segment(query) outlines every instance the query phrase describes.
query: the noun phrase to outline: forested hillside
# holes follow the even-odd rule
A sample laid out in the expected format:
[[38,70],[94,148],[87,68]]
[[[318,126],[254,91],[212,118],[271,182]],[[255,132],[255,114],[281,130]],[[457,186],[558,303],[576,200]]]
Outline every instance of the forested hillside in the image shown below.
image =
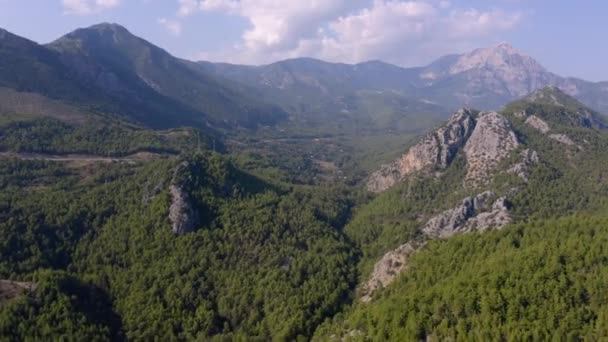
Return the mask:
[[[407,69],[376,61],[350,65],[299,58],[256,67],[182,60],[115,24],[101,24],[75,31],[43,46],[0,29],[0,341],[435,341],[608,340],[608,217],[608,119],[568,94],[577,85],[578,97],[602,109],[603,84],[563,78],[549,72],[531,58],[504,44],[444,58],[426,67]],[[457,104],[483,104],[485,108],[463,108],[447,114]],[[519,98],[498,111],[498,105]]]
[[[316,325],[334,314],[348,299],[355,282],[353,269],[357,255],[340,229],[348,215],[350,204],[347,198],[337,198],[331,191],[319,192],[301,188],[285,189],[265,183],[236,169],[219,156],[200,155],[181,161],[157,161],[139,165],[110,164],[81,179],[83,170],[66,168],[52,162],[16,161],[4,162],[2,185],[2,236],[0,277],[36,282],[37,290],[2,306],[1,335],[17,341],[25,338],[52,339],[59,336],[78,340],[93,336],[102,340],[110,336],[120,336],[129,340],[170,339],[205,339],[211,336],[232,338],[245,337],[289,339],[311,335]],[[170,182],[180,182],[195,207],[200,224],[196,232],[180,236],[172,234],[168,213],[171,199],[168,189]]]

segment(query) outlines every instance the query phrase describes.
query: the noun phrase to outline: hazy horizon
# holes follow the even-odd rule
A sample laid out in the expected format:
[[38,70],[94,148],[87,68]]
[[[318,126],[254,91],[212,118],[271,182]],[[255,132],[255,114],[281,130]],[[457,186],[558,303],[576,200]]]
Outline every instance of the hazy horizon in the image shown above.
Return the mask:
[[[336,0],[306,3],[279,3],[267,0],[180,0],[170,1],[140,0],[55,0],[42,3],[32,0],[0,0],[0,26],[16,34],[40,43],[47,43],[73,30],[103,22],[114,22],[126,27],[134,34],[150,41],[180,58],[253,65],[261,65],[292,58],[309,57],[331,62],[355,63],[373,60],[380,60],[403,67],[423,66],[444,55],[464,52],[505,41],[536,59],[549,70],[561,75],[595,81],[608,81],[608,70],[604,66],[608,56],[608,48],[598,43],[608,25],[601,20],[608,4],[592,0],[583,4],[550,2],[546,0],[525,1],[517,0],[501,0],[491,3],[475,0],[462,1],[430,0],[408,1],[386,0]],[[564,26],[563,17],[570,18]]]

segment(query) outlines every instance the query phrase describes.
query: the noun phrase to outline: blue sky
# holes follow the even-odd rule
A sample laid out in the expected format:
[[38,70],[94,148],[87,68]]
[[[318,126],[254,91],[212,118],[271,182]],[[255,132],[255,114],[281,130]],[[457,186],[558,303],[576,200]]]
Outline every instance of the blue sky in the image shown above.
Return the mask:
[[608,80],[608,46],[605,42],[608,31],[608,2],[604,0],[415,0],[408,1],[398,0],[0,0],[0,26],[14,33],[41,43],[49,42],[72,30],[102,22],[115,22],[125,26],[134,33],[166,49],[178,57],[249,64],[261,64],[287,58],[306,56],[341,62],[355,62],[378,59],[404,66],[424,65],[444,54],[461,52],[506,41],[533,57],[550,70],[564,76],[574,76],[595,81]]

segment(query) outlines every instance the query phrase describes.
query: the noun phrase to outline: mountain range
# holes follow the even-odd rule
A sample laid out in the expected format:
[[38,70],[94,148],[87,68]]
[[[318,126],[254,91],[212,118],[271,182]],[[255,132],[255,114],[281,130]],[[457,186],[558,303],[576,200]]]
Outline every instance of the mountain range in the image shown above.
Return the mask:
[[506,42],[495,46],[479,49],[460,55],[451,55],[443,57],[425,67],[403,68],[378,61],[368,62],[354,65],[334,64],[312,59],[295,59],[257,67],[201,62],[203,67],[217,75],[265,89],[270,93],[280,93],[282,98],[286,97],[304,104],[311,99],[326,96],[338,96],[364,90],[391,91],[398,93],[414,101],[442,107],[451,110],[464,106],[479,108],[497,109],[514,100],[547,86],[554,86],[575,97],[600,112],[608,112],[608,103],[605,99],[608,92],[608,82],[595,83],[573,78],[562,77],[550,72],[531,57],[514,48]]
[[46,112],[50,115],[62,116],[52,110],[60,101],[62,110],[69,106],[72,112],[94,113],[154,128],[193,126],[217,129],[240,127],[248,129],[279,124],[323,130],[328,127],[332,130],[419,133],[447,117],[448,113],[462,106],[492,109],[499,109],[509,102],[544,86],[556,86],[599,112],[608,112],[608,82],[596,83],[558,76],[548,71],[532,58],[505,43],[459,55],[445,56],[425,67],[403,68],[378,61],[374,61],[353,65],[327,62],[306,58],[288,60],[262,66],[246,66],[221,63],[193,62],[174,57],[162,49],[136,36],[118,24],[100,24],[72,32],[47,45],[40,45],[5,31],[0,31],[0,84],[10,100],[5,106],[17,106],[19,97],[43,96],[53,103]]
[[301,58],[259,66],[187,61],[176,57],[116,24],[102,24],[74,31],[44,46],[0,29],[0,341],[99,341],[445,341],[478,340],[488,341],[603,340],[608,336],[608,218],[608,153],[607,85],[554,75],[529,56],[504,43],[459,55],[448,55],[425,67],[404,68],[378,61],[351,65]]

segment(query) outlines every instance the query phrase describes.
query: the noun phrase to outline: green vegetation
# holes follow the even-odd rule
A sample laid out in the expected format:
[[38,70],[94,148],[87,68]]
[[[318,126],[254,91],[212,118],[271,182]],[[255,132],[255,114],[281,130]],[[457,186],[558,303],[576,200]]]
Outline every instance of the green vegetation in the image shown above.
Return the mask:
[[41,118],[28,120],[12,120],[0,125],[0,151],[60,154],[84,154],[119,157],[140,152],[149,152],[171,154],[176,154],[200,143],[201,147],[209,146],[208,138],[200,137],[198,131],[193,129],[176,130],[163,132],[139,129],[117,124],[109,124],[91,123],[80,125],[72,125],[50,118]]
[[385,340],[402,341],[430,339],[434,341],[453,340],[461,341],[474,340],[601,340],[607,338],[608,300],[605,289],[608,271],[607,255],[608,221],[604,216],[575,216],[567,218],[517,225],[500,232],[459,236],[444,242],[434,242],[413,257],[409,270],[395,284],[383,292],[373,303],[356,305],[352,310],[319,329],[317,339],[322,340],[333,334],[344,336],[355,330],[368,337],[358,339],[354,333],[352,340]]
[[121,320],[112,310],[111,302],[106,293],[102,290],[89,283],[85,283],[63,272],[41,271],[35,277],[37,284],[35,291],[15,300],[0,308],[0,340],[8,341],[56,340],[60,338],[72,341],[120,341],[125,339],[121,331]]
[[[44,47],[0,30],[0,275],[0,286],[0,341],[166,341],[296,341],[337,339],[368,340],[600,340],[608,337],[607,254],[608,222],[603,212],[608,206],[608,137],[603,119],[566,95],[549,88],[504,109],[523,145],[500,165],[491,184],[475,189],[463,187],[467,161],[461,150],[439,177],[416,175],[375,197],[360,186],[377,166],[400,155],[413,138],[445,117],[443,109],[426,98],[450,102],[465,78],[449,78],[423,97],[415,93],[415,84],[403,80],[419,74],[374,61],[353,67],[300,59],[258,68],[193,63],[177,59],[117,25],[105,24],[76,31]],[[448,241],[431,241],[411,259],[408,270],[390,287],[375,293],[371,304],[359,304],[357,289],[383,254],[406,242],[423,240],[419,229],[431,217],[486,189],[507,197],[514,224],[499,232],[458,236]],[[527,181],[507,172],[526,148],[538,152],[540,162],[531,164]],[[547,121],[552,133],[565,135],[561,142],[526,125],[523,111]],[[171,230],[174,217],[197,223],[194,232],[178,235]],[[215,68],[234,71],[231,82],[209,72]],[[482,90],[478,97],[490,104],[505,100]],[[46,157],[72,154],[75,159]]]
[[[36,280],[40,269],[63,270],[83,287],[104,292],[122,323],[122,328],[89,316],[88,308],[74,309],[81,300],[67,300],[74,296],[60,285],[50,285],[52,290],[36,291],[1,308],[1,315],[20,317],[18,326],[8,323],[3,334],[25,336],[27,329],[40,329],[40,337],[51,336],[75,339],[99,333],[99,337],[124,334],[129,340],[170,339],[188,340],[214,337],[235,339],[247,337],[287,339],[311,335],[318,324],[338,311],[348,299],[356,280],[354,267],[357,256],[340,229],[348,217],[351,205],[346,196],[337,197],[338,193],[301,188],[281,189],[265,183],[236,169],[219,156],[207,155],[187,159],[187,167],[175,175],[177,182],[183,183],[200,212],[202,225],[197,232],[181,236],[173,235],[167,218],[170,198],[167,189],[175,168],[182,161],[160,160],[139,165],[119,164],[105,166],[93,175],[82,180],[77,170],[67,169],[51,162],[9,161],[5,167],[0,206],[0,234],[4,237],[0,246],[0,278]],[[45,329],[59,318],[63,324],[55,330]],[[24,183],[12,183],[13,179],[22,179]]]

